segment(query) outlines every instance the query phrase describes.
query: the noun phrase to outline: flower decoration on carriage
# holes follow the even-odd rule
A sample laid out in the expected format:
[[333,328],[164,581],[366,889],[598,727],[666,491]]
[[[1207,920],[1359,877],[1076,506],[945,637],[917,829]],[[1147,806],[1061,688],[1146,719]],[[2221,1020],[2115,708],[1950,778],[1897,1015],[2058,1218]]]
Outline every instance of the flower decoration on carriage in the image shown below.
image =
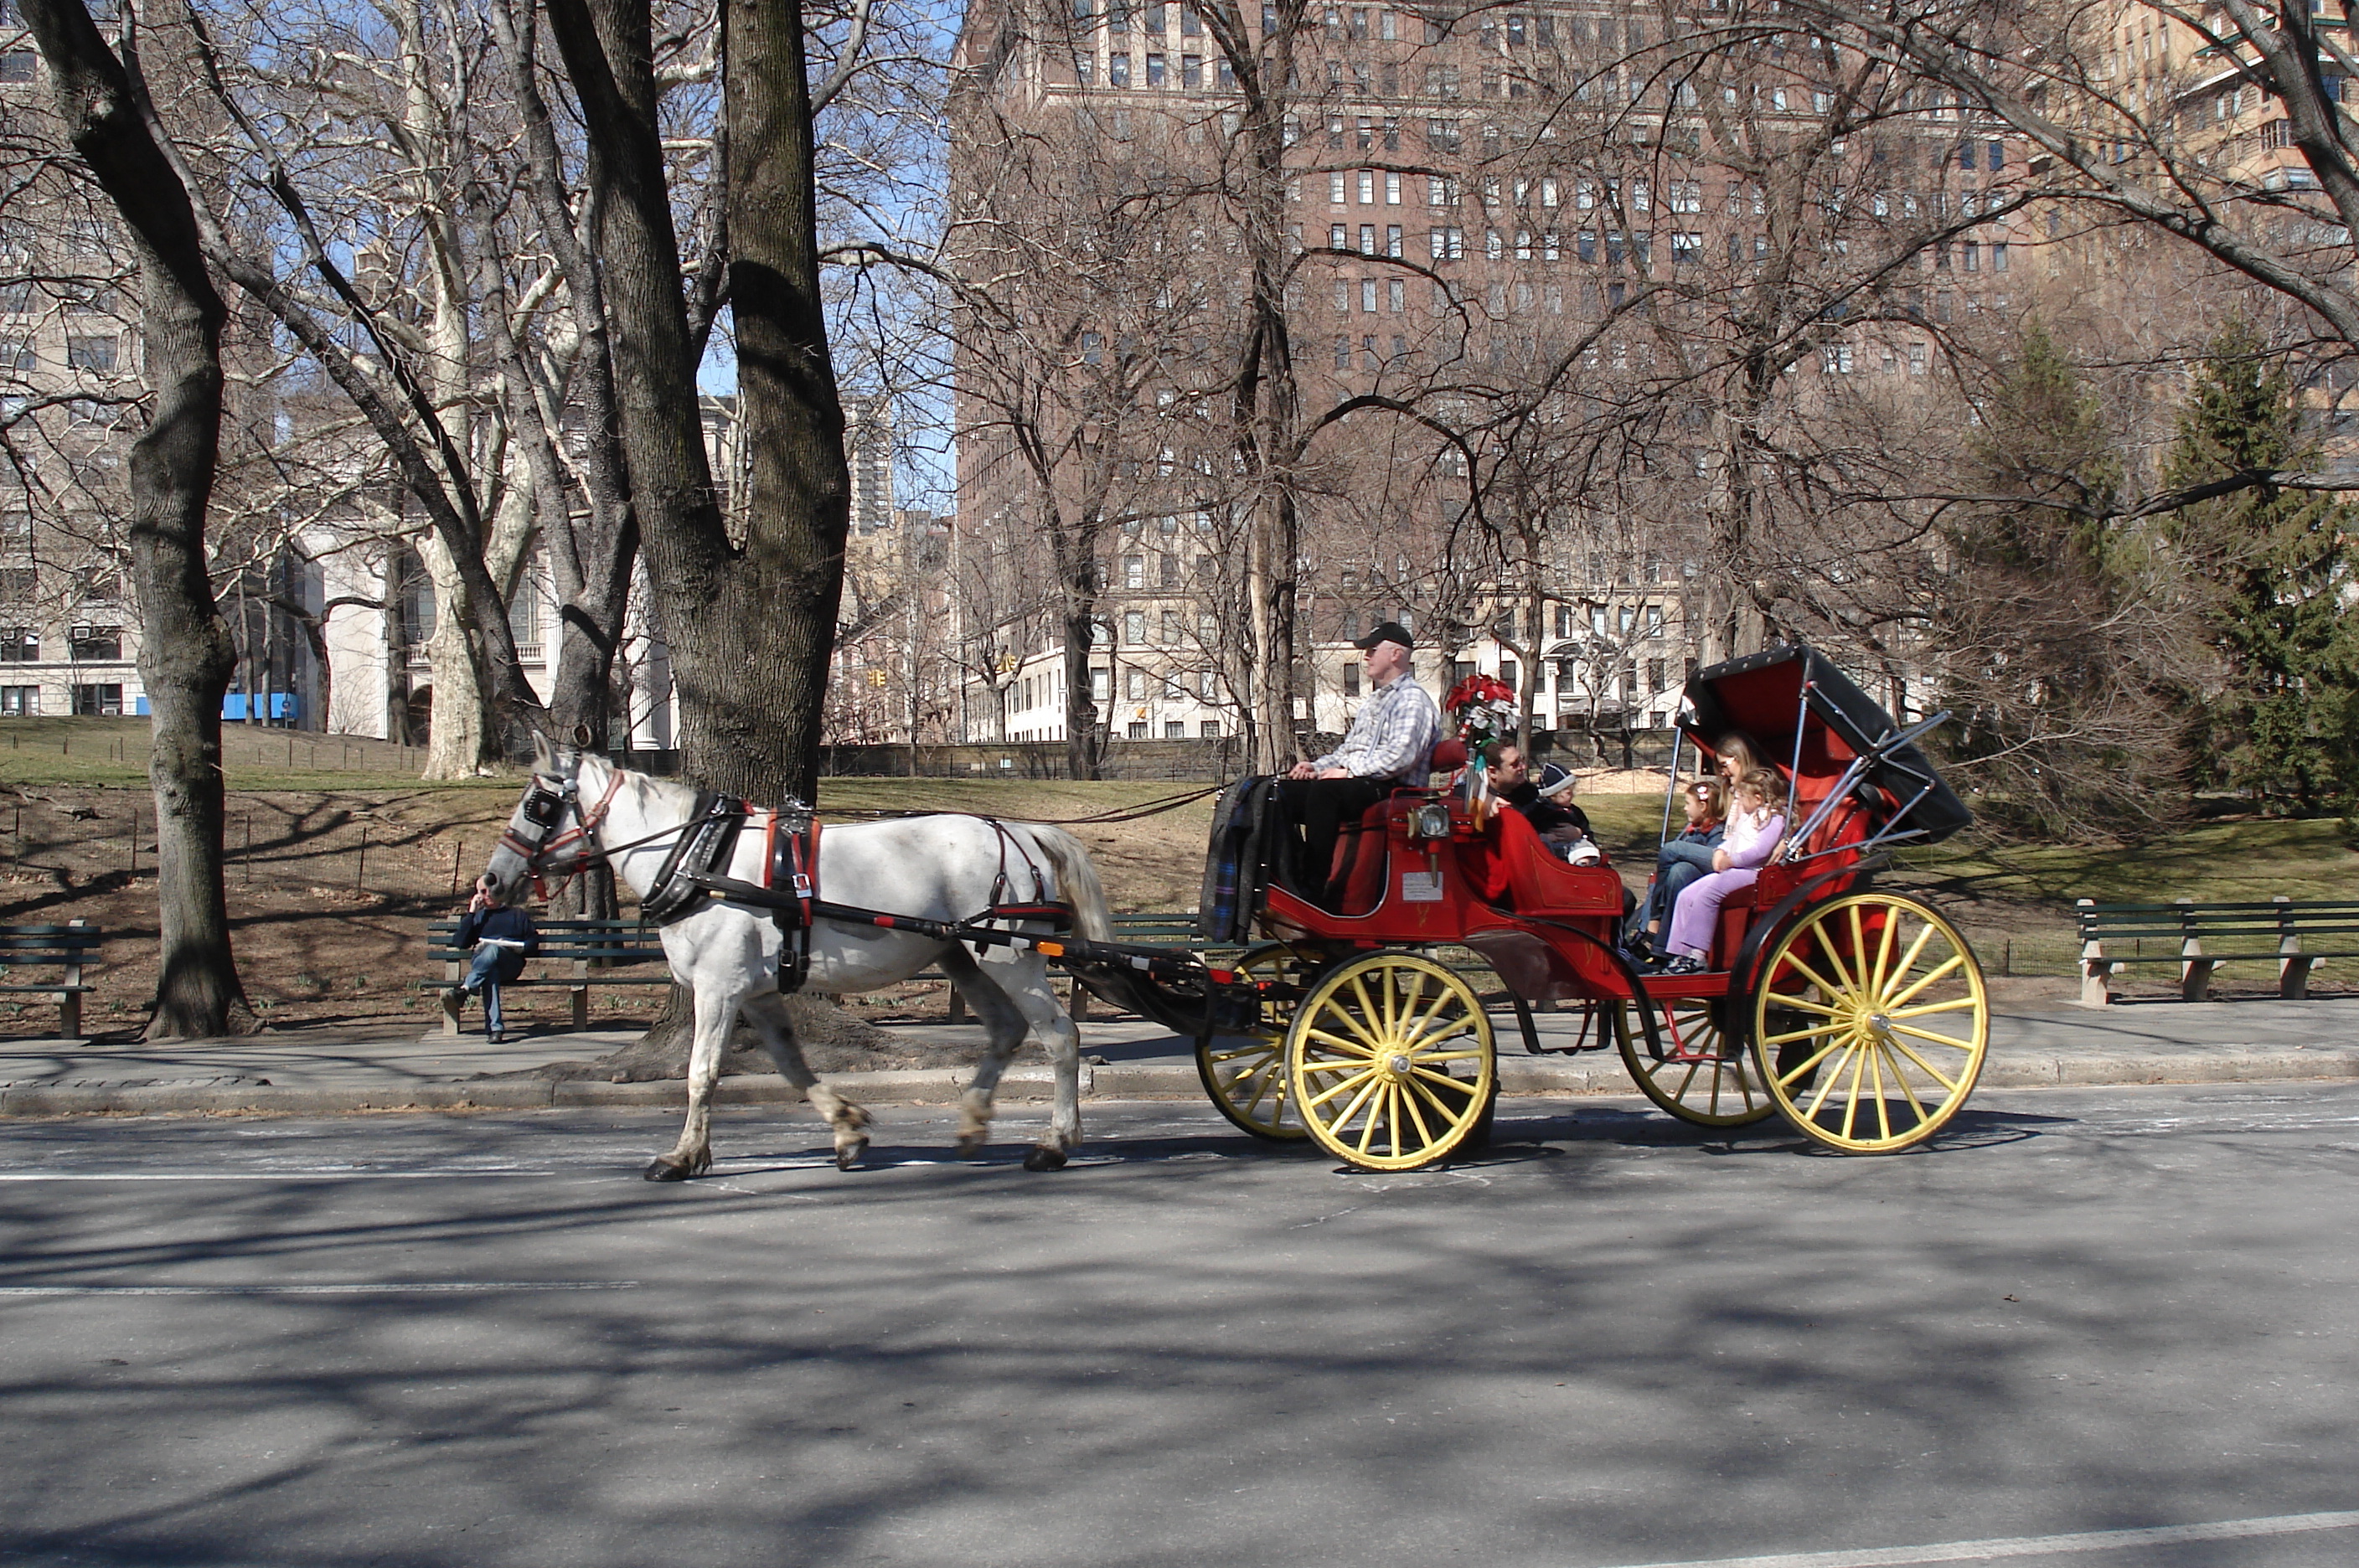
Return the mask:
[[1513,734],[1518,718],[1519,699],[1514,689],[1497,676],[1477,673],[1462,680],[1445,697],[1442,707],[1455,719],[1471,756],[1479,757],[1483,746]]

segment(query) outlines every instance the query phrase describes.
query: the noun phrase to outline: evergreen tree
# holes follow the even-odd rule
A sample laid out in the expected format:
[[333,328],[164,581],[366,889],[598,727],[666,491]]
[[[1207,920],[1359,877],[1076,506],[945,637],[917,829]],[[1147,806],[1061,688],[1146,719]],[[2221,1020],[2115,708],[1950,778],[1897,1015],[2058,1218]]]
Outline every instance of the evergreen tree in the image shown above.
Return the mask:
[[1946,743],[1982,795],[1976,808],[1994,826],[2051,838],[2146,832],[2184,808],[2180,796],[2152,787],[2180,769],[2167,608],[2158,600],[2146,536],[2111,518],[2124,481],[2119,439],[2102,402],[2037,321],[2027,326],[2017,355],[1986,392],[1959,488],[1978,499],[1957,509],[1945,531],[1950,569],[1928,609],[1929,630],[1944,660],[1944,702],[1958,717]]
[[[2359,510],[2325,495],[2262,483],[2180,510],[2169,531],[2204,614],[2205,639],[2218,660],[2219,691],[2202,705],[2192,734],[2198,766],[2208,779],[2245,791],[2267,807],[2309,812],[2349,804],[2359,781],[2359,640],[2344,598],[2352,584],[2351,535]],[[2314,471],[2321,454],[2284,363],[2247,323],[2233,321],[2210,346],[2198,372],[2165,476],[2172,486],[2191,486],[2244,474]]]

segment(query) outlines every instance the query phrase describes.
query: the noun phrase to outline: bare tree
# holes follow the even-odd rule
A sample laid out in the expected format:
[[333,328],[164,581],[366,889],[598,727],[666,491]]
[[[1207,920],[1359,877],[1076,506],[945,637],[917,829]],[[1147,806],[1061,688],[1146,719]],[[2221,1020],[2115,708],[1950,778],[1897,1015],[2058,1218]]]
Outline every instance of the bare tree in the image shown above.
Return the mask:
[[150,779],[158,814],[160,964],[150,1038],[204,1037],[244,1031],[254,1026],[233,956],[223,881],[223,822],[220,714],[234,654],[206,576],[205,511],[215,467],[222,410],[221,335],[227,311],[205,268],[191,194],[164,152],[134,78],[97,29],[82,0],[21,0],[20,7],[47,61],[65,136],[114,206],[131,237],[139,267],[147,373],[154,388],[152,415],[132,451],[130,555],[144,626],[139,661],[154,713]]

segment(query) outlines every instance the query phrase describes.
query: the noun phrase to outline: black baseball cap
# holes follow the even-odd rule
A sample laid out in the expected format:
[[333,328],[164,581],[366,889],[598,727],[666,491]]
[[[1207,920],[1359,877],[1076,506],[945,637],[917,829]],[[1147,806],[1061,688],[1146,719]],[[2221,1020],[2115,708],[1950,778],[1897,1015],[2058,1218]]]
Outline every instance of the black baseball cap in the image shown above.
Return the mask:
[[1386,621],[1376,626],[1352,645],[1364,651],[1382,642],[1391,642],[1407,648],[1414,648],[1411,634],[1397,622]]

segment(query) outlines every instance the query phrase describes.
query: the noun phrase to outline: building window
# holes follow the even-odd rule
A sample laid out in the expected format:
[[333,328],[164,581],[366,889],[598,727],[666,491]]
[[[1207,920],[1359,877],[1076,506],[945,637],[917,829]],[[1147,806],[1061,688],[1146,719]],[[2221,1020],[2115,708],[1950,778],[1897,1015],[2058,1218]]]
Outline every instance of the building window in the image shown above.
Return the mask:
[[1148,724],[1142,721],[1134,721],[1128,724],[1125,734],[1127,738],[1141,740],[1148,738]]
[[122,659],[122,635],[120,626],[76,626],[70,628],[67,655],[71,660],[88,662],[114,661]]
[[1184,721],[1166,721],[1164,727],[1164,738],[1173,740],[1185,738],[1186,725]]
[[1137,555],[1128,555],[1123,559],[1124,587],[1128,590],[1141,590],[1146,586],[1145,576],[1145,557]]
[[1102,703],[1110,701],[1112,693],[1110,670],[1105,667],[1093,667],[1090,675],[1092,702]]
[[2004,242],[1993,242],[1990,246],[1990,263],[1992,271],[2002,273],[2009,270],[2008,245]]
[[38,716],[40,711],[39,687],[32,685],[0,686],[0,716]]
[[1375,225],[1371,224],[1361,224],[1358,229],[1359,244],[1358,247],[1362,255],[1372,256],[1377,255]]
[[123,712],[123,689],[120,683],[78,684],[72,688],[73,713],[75,716],[121,716]]
[[1357,698],[1362,693],[1362,665],[1356,661],[1348,661],[1342,667],[1342,688],[1343,696],[1347,698]]
[[1333,340],[1332,352],[1332,363],[1335,369],[1349,370],[1351,363],[1351,349],[1349,337],[1338,336]]
[[0,53],[0,83],[29,83],[36,80],[35,54],[28,50],[11,50]]
[[0,629],[0,663],[28,663],[40,661],[41,654],[41,641],[37,629],[18,627]]
[[[1134,647],[1144,646],[1146,639],[1146,624],[1144,612],[1134,611],[1124,614],[1124,637],[1126,645]],[[1136,672],[1133,670],[1134,679]]]
[[1199,733],[1202,739],[1217,739],[1222,737],[1223,726],[1221,721],[1206,720],[1200,724]]
[[67,365],[73,369],[110,375],[116,371],[118,359],[118,340],[113,335],[100,336],[69,336],[66,341]]
[[[1181,84],[1184,89],[1198,90],[1204,84],[1201,55],[1183,55],[1181,68]],[[1193,20],[1195,16],[1191,10],[1182,13],[1187,19]]]

